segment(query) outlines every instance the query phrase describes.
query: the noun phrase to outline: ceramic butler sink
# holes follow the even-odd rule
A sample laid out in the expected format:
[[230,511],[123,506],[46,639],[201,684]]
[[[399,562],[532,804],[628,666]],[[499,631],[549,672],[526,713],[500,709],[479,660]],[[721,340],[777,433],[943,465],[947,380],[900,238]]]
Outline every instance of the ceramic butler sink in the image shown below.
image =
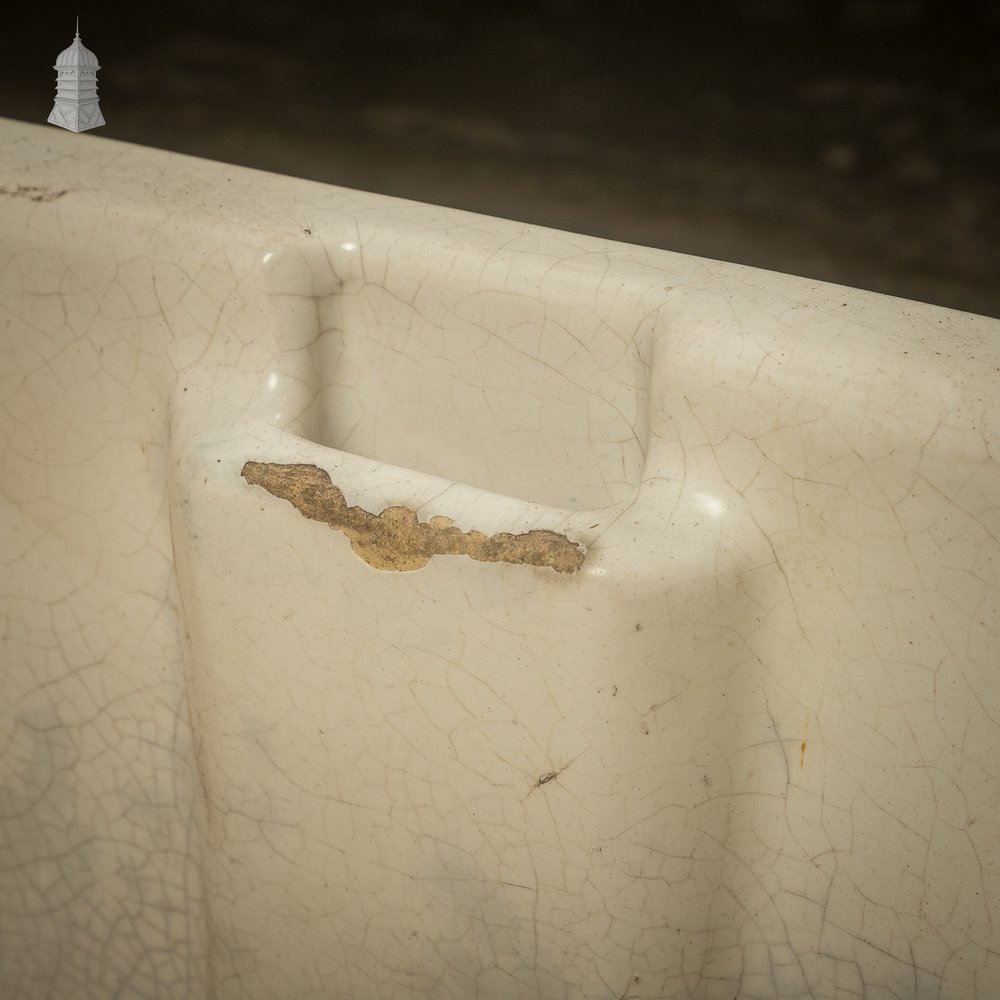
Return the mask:
[[464,998],[989,998],[1000,992],[1000,322],[807,280],[434,208],[6,121],[0,124],[0,324],[3,665],[0,721],[0,979],[5,997]]

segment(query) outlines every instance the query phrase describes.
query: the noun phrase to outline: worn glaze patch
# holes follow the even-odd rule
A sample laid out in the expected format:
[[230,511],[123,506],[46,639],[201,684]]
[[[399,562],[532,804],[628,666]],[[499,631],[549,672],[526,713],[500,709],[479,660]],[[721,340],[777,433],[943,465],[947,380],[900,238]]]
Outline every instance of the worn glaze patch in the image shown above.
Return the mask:
[[478,561],[518,563],[552,568],[562,573],[573,573],[581,567],[585,554],[583,548],[562,535],[549,530],[534,530],[520,534],[502,532],[489,536],[474,530],[463,532],[446,517],[433,517],[427,522],[421,522],[414,511],[404,506],[390,506],[377,515],[355,506],[347,506],[343,492],[332,482],[328,473],[312,464],[276,464],[247,461],[240,473],[249,484],[259,486],[274,496],[289,501],[304,517],[325,523],[347,535],[356,554],[376,569],[403,571],[421,569],[437,554],[467,555]]
[[55,200],[66,194],[66,190],[54,191],[44,187],[36,186],[17,185],[13,188],[0,185],[0,195],[6,196],[27,198],[35,202],[46,202]]

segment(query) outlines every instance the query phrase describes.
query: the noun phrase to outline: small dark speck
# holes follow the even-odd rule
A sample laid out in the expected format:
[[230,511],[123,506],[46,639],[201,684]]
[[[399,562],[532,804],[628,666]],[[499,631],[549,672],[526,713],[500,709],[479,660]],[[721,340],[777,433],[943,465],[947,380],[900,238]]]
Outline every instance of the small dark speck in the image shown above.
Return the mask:
[[543,785],[553,780],[558,776],[558,772],[553,771],[542,775],[538,778],[537,785],[539,786]]
[[635,627],[635,631],[637,631],[637,632],[642,630],[642,627],[641,623],[636,623]]

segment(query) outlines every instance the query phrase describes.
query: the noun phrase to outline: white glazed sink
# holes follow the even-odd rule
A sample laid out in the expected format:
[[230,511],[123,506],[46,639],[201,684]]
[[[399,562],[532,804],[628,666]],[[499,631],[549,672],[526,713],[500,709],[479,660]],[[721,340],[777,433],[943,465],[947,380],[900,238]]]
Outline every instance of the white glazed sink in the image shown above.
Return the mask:
[[993,998],[1000,983],[1000,322],[792,277],[519,225],[6,121],[0,124],[0,328],[3,664],[0,719],[0,992],[9,997],[692,998]]

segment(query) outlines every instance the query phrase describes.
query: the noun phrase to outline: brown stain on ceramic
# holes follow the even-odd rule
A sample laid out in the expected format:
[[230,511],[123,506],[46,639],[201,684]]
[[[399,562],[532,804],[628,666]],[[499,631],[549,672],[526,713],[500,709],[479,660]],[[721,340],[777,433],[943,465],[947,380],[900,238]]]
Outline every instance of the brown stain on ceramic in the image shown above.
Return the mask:
[[804,729],[803,738],[800,745],[800,769],[804,768],[804,760],[807,747],[807,740],[810,720],[810,716],[807,714],[804,721]]
[[478,561],[523,564],[551,568],[561,573],[572,573],[579,569],[585,557],[584,549],[561,534],[548,530],[533,530],[521,534],[499,533],[489,536],[474,530],[464,532],[454,526],[449,518],[438,516],[422,523],[414,511],[404,506],[390,506],[377,515],[356,506],[348,506],[343,493],[331,480],[327,472],[313,465],[263,463],[247,461],[240,474],[249,484],[259,486],[274,496],[289,502],[306,518],[324,523],[350,538],[353,551],[372,567],[381,570],[409,571],[424,568],[434,555],[466,555]]
[[0,195],[16,197],[24,197],[36,202],[46,202],[55,200],[66,194],[66,190],[55,191],[39,186],[19,185],[13,188],[4,187],[0,186]]

